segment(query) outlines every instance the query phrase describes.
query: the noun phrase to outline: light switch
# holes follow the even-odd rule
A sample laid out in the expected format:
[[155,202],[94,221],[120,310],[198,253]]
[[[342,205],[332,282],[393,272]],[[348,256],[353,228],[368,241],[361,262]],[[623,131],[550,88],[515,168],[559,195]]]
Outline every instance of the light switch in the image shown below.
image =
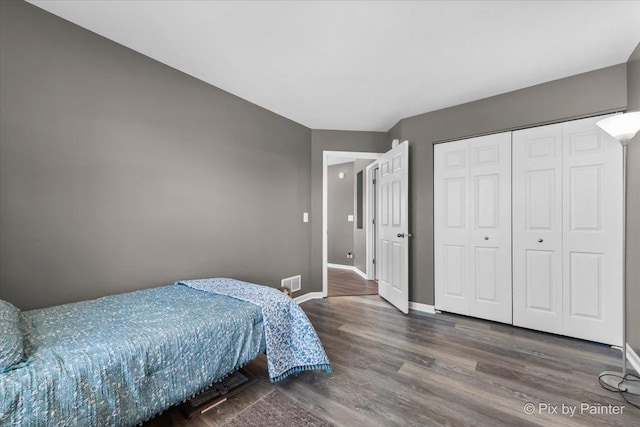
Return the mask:
[[309,221],[308,212],[304,212],[303,215],[303,222],[306,223]]
[[354,220],[354,216],[352,215],[348,215],[348,222],[353,222]]

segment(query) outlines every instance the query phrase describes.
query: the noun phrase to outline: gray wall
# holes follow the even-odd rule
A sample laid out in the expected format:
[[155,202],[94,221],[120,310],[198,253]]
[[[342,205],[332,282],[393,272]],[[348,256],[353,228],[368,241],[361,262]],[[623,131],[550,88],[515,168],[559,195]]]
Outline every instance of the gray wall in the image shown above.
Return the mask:
[[[302,273],[304,292],[321,290],[322,150],[386,152],[393,138],[410,139],[410,230],[415,237],[411,240],[410,300],[433,304],[432,143],[551,122],[625,108],[629,96],[629,109],[640,109],[639,53],[637,48],[628,63],[401,120],[388,132],[312,131],[22,2],[0,2],[0,229],[0,296],[26,309],[169,283],[179,278],[225,275],[277,286],[280,278]],[[640,168],[640,143],[629,149],[629,303],[640,300],[638,261],[640,234]],[[635,349],[640,348],[639,314],[629,311],[630,337]],[[310,225],[300,222],[303,211],[311,212]]]
[[[629,343],[636,352],[640,354],[640,312],[639,308],[640,298],[640,135],[637,135],[630,143],[628,148],[627,197],[627,296],[627,332]],[[640,43],[635,49],[627,64],[627,94],[629,111],[640,111]]]
[[[366,159],[357,159],[354,163],[353,171],[354,179],[353,185],[354,191],[353,209],[354,215],[353,231],[354,241],[354,266],[362,272],[366,274],[366,239],[367,229],[369,225],[364,222],[368,200],[366,196],[367,194],[368,183],[366,179],[366,167],[374,160]],[[363,229],[357,229],[357,188],[356,175],[362,171],[363,177],[363,184],[362,188],[363,194],[363,204],[362,208],[363,222]]]
[[27,309],[171,283],[177,279],[225,275],[276,286],[281,278],[301,273],[305,292],[310,280],[310,224],[302,223],[302,212],[310,210],[310,153],[311,130],[170,68],[24,2],[1,2],[0,19],[0,230],[0,297]]
[[377,152],[382,153],[390,149],[391,143],[385,132],[334,131],[330,130],[312,130],[311,135],[311,270],[312,284],[308,290],[322,292],[322,181],[323,151]]
[[520,90],[404,119],[389,131],[389,138],[409,139],[410,143],[410,231],[414,236],[410,241],[410,300],[427,304],[434,304],[433,258],[433,142],[456,139],[559,121],[594,114],[624,109],[627,104],[626,64],[614,66],[534,86]]
[[[354,266],[354,258],[347,258],[348,253],[354,253],[354,222],[347,221],[349,215],[354,215],[354,161],[345,163],[334,165],[328,167],[327,181],[327,216],[328,238],[327,242],[328,258],[328,263]],[[339,173],[344,173],[344,179],[339,179]]]

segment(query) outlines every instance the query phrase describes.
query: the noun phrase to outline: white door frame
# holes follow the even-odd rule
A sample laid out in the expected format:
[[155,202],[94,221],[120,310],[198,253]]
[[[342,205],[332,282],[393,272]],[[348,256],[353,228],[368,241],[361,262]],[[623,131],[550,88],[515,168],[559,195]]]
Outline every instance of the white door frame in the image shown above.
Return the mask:
[[323,150],[323,169],[322,192],[322,293],[323,297],[328,297],[328,282],[327,278],[328,258],[328,179],[328,162],[329,158],[345,158],[368,159],[376,160],[384,153],[360,152],[336,151],[329,151]]
[[376,251],[375,237],[377,234],[377,224],[372,224],[372,219],[375,218],[376,206],[377,201],[375,193],[375,187],[372,183],[374,179],[376,179],[375,171],[378,167],[378,162],[376,160],[366,167],[365,172],[365,177],[367,184],[366,189],[366,195],[365,224],[367,224],[366,235],[366,275],[368,280],[377,280],[376,274],[374,274],[374,260],[377,256]]

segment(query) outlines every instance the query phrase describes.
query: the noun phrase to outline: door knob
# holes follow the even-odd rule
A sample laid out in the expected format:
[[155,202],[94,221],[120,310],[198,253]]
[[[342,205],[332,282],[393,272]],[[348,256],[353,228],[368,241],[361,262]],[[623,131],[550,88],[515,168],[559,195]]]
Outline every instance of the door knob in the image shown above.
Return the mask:
[[398,233],[397,236],[399,238],[404,238],[405,236],[408,237],[412,237],[412,234],[408,233]]
[[490,237],[486,236],[485,235],[484,240],[489,240],[489,238]]
[[542,243],[543,241],[542,237],[541,239],[540,237],[538,240],[539,243]]

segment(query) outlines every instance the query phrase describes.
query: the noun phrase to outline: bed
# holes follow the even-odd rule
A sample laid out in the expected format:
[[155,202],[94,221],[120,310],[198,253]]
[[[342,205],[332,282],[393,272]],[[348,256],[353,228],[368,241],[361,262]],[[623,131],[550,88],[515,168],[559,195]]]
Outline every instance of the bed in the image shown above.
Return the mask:
[[[0,373],[0,425],[37,426],[43,425],[122,426],[135,425],[196,394],[266,351],[269,333],[265,333],[265,309],[240,297],[191,287],[186,281],[172,285],[106,297],[93,300],[19,313],[19,325],[22,335],[24,351],[22,361]],[[306,365],[301,363],[288,370],[287,374],[313,368],[331,370],[326,359],[326,364]],[[267,288],[266,292],[276,298],[279,291]]]

